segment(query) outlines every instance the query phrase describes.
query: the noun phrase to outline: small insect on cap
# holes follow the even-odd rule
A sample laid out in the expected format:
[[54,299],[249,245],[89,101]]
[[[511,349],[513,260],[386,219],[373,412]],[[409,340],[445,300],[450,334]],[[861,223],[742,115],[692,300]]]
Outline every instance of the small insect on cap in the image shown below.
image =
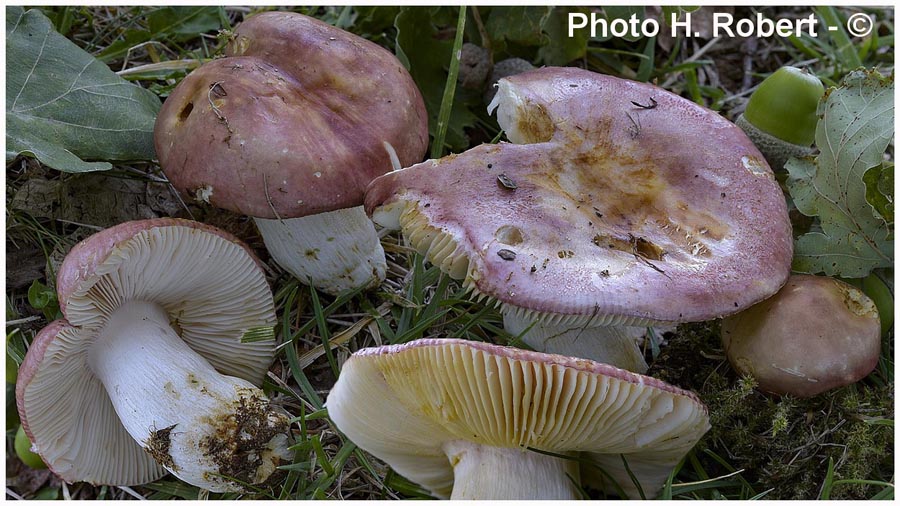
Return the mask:
[[549,67],[501,79],[498,92],[491,106],[512,143],[484,144],[461,154],[424,162],[377,178],[367,189],[366,208],[377,223],[402,229],[407,240],[434,263],[475,291],[516,310],[563,323],[638,324],[708,320],[739,311],[773,294],[787,280],[792,256],[791,228],[784,198],[770,168],[743,132],[718,114],[657,87],[572,68]]
[[[602,483],[578,468],[578,452],[597,452],[596,459],[627,495],[637,497],[619,456],[624,455],[647,496],[654,496],[673,467],[709,428],[707,410],[694,395],[660,381],[591,361],[456,339],[426,339],[405,344],[360,350],[347,361],[327,400],[329,414],[339,429],[356,444],[391,465],[395,471],[442,498],[467,499],[577,499],[575,485],[583,478],[610,491],[617,490],[608,479]],[[560,454],[565,458],[538,453],[542,451]]]

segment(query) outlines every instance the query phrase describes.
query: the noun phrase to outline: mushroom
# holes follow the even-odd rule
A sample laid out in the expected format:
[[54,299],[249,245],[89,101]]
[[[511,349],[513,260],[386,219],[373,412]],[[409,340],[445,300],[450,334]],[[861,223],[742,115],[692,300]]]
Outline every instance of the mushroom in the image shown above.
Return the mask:
[[359,350],[345,364],[327,400],[328,414],[342,432],[357,445],[388,463],[396,472],[421,485],[439,498],[466,499],[578,499],[580,452],[593,452],[589,459],[599,463],[629,496],[638,497],[621,460],[625,458],[648,498],[656,495],[670,471],[710,427],[705,406],[692,394],[658,380],[586,360],[455,339],[425,339],[404,344]]
[[376,285],[385,277],[386,263],[378,235],[362,208],[364,188],[373,178],[398,167],[421,161],[428,144],[427,117],[422,97],[405,68],[390,52],[371,42],[317,20],[291,12],[267,12],[253,16],[236,28],[226,50],[226,57],[205,63],[182,81],[164,103],[155,125],[154,139],[161,166],[171,182],[183,194],[198,201],[254,217],[267,248],[278,264],[302,281],[333,294],[356,287]]
[[[524,341],[537,350],[573,354],[640,372],[647,369],[641,353],[628,331],[617,327],[709,320],[737,312],[773,294],[788,278],[792,254],[791,228],[783,194],[760,153],[741,130],[717,114],[654,86],[605,76],[580,69],[550,67],[501,79],[492,107],[512,144],[482,145],[460,154],[425,162],[376,178],[366,191],[366,209],[379,225],[402,229],[408,243],[482,299],[487,297],[501,307],[507,329],[518,332],[532,326]],[[567,343],[579,343],[580,349],[573,353]]]
[[66,481],[86,481],[94,484],[131,485],[146,483],[162,476],[165,468],[184,481],[217,492],[242,490],[243,485],[265,482],[288,452],[289,419],[259,388],[274,357],[274,300],[263,273],[252,251],[231,235],[201,223],[165,218],[124,223],[95,234],[72,248],[59,270],[57,286],[61,309],[66,318],[44,328],[33,341],[21,366],[16,387],[17,406],[25,432],[51,470]]
[[851,384],[867,376],[877,365],[881,349],[881,331],[879,314],[873,301],[858,289],[844,282],[827,277],[807,275],[793,275],[776,295],[738,314],[723,320],[721,330],[723,345],[729,361],[738,373],[755,377],[760,389],[776,394],[800,397],[811,397],[832,389]]

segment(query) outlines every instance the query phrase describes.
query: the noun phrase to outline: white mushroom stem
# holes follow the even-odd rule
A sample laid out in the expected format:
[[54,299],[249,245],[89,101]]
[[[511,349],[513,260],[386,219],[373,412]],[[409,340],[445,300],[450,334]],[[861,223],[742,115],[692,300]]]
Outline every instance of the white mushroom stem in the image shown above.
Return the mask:
[[177,334],[170,324],[168,314],[159,305],[146,302],[128,302],[114,312],[90,349],[87,364],[104,385],[114,408],[127,432],[163,466],[184,481],[215,492],[238,491],[242,488],[220,475],[228,476],[247,483],[260,483],[269,477],[282,458],[287,458],[289,422],[286,416],[272,409],[264,393],[247,381],[218,373],[205,359],[191,349]]
[[504,329],[513,336],[521,336],[522,340],[536,351],[588,359],[607,364],[641,374],[647,371],[648,366],[638,345],[638,339],[646,331],[646,327],[610,326],[592,326],[552,325],[526,317],[517,315],[514,311],[503,311]]
[[385,255],[373,223],[367,216],[362,206],[350,208],[293,219],[255,219],[268,251],[280,266],[302,281],[330,294],[335,294],[362,286],[367,287],[377,285],[384,279],[386,271]]
[[519,448],[502,448],[478,444],[462,440],[446,442],[443,447],[454,469],[454,484],[450,499],[469,500],[503,499],[538,500],[555,500],[576,499],[580,498],[576,485],[580,483],[578,462],[571,460],[547,455]]

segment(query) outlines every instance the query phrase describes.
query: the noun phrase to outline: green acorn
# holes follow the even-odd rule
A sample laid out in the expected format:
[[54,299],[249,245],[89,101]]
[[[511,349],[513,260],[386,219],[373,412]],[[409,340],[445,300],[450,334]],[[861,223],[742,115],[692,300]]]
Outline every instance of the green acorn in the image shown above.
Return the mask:
[[31,451],[31,442],[24,430],[23,426],[20,425],[16,434],[14,442],[15,451],[22,462],[32,469],[44,469],[47,467],[39,455]]
[[765,79],[751,96],[744,112],[736,122],[745,132],[764,155],[774,171],[780,169],[790,157],[801,157],[811,154],[818,118],[816,114],[819,101],[824,94],[824,86],[815,75],[792,66],[784,66]]

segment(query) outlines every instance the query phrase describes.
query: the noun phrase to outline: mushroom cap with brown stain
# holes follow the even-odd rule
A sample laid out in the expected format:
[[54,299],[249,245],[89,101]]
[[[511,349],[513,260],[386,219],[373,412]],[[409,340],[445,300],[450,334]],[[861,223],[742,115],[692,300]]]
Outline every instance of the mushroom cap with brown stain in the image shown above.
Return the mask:
[[215,206],[259,218],[294,218],[361,205],[365,187],[372,179],[393,169],[384,142],[391,144],[403,166],[421,161],[428,144],[427,117],[422,97],[406,69],[390,52],[371,42],[317,20],[291,12],[267,12],[250,17],[237,28],[223,58],[206,63],[186,77],[165,101],[157,120],[154,139],[161,166],[174,186],[189,198],[203,200]]
[[737,312],[771,295],[787,280],[792,256],[792,236],[784,196],[763,157],[740,129],[714,112],[657,87],[572,68],[544,68],[501,79],[496,102],[500,123],[514,144],[482,145],[463,153],[428,161],[377,178],[366,191],[366,209],[376,220],[400,225],[411,244],[454,277],[464,277],[467,286],[508,306],[573,323],[634,324],[707,320]]
[[[502,448],[545,450],[553,453],[590,452],[588,458],[600,461],[626,492],[634,490],[619,456],[625,456],[648,497],[655,494],[671,470],[709,428],[707,409],[693,394],[658,380],[587,360],[457,339],[423,339],[404,344],[363,349],[355,353],[344,365],[338,380],[327,399],[328,413],[338,428],[360,447],[387,462],[394,470],[440,497],[449,497],[454,481],[454,469],[443,448],[444,443],[459,441]],[[586,476],[588,483],[599,484],[599,480]]]
[[881,349],[880,319],[874,302],[858,289],[844,282],[823,276],[793,275],[779,292],[770,298],[738,314],[723,320],[721,332],[724,349],[731,364],[740,373],[754,376],[760,389],[777,394],[808,397],[858,381],[868,375],[877,365]]

